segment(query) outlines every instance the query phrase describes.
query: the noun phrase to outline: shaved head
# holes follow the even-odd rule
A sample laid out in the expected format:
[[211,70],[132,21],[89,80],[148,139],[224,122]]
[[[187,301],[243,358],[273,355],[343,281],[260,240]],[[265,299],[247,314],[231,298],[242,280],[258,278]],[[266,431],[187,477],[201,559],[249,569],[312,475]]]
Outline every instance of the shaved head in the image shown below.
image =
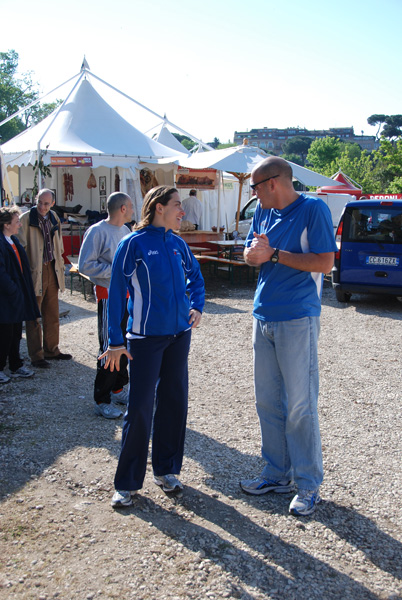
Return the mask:
[[274,156],[270,156],[259,163],[257,167],[253,170],[252,175],[254,182],[256,177],[263,179],[280,175],[292,182],[292,169],[287,161],[279,157]]

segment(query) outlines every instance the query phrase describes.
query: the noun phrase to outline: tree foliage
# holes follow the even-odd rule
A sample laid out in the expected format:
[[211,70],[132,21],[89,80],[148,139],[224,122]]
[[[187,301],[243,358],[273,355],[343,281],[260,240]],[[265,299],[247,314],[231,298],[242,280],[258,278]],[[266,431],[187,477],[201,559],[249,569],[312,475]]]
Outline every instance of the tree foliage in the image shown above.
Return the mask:
[[402,136],[402,115],[394,115],[374,114],[367,118],[368,124],[372,126],[379,125],[376,135],[376,139],[378,139],[381,127],[382,125],[381,137],[389,139],[395,139]]
[[304,162],[302,158],[299,154],[291,153],[286,153],[281,155],[281,158],[283,158],[288,161],[292,162],[301,166],[304,166]]
[[394,140],[402,135],[402,115],[392,115],[386,118],[384,126],[381,133],[381,137],[391,139],[389,140]]
[[319,139],[315,139],[311,144],[307,154],[307,161],[313,170],[323,173],[327,171],[329,166],[335,161],[340,158],[343,148],[342,143],[338,138],[332,137],[326,137]]
[[220,144],[220,142],[219,138],[215,137],[213,141],[214,142],[208,142],[208,146],[209,145],[215,149],[217,149]]
[[186,149],[190,151],[196,144],[196,142],[195,142],[187,136],[180,134],[177,133],[173,133],[173,135]]
[[402,136],[394,141],[381,137],[380,148],[370,153],[361,150],[358,144],[343,143],[338,140],[339,144],[327,141],[331,138],[318,139],[312,144],[307,158],[311,163],[312,168],[316,171],[330,177],[340,170],[346,175],[361,186],[364,194],[395,193],[402,193]]
[[[39,98],[39,93],[37,89],[37,84],[33,82],[31,72],[24,73],[21,78],[17,78],[17,74],[19,55],[14,49],[7,52],[0,52],[0,122],[12,115]],[[17,117],[0,127],[0,135],[1,143],[4,143],[28,127],[38,122],[53,111],[60,104],[60,100],[53,103],[36,104]]]
[[378,139],[380,130],[387,116],[383,114],[374,114],[369,117],[368,117],[367,121],[370,126],[373,126],[378,125],[378,129],[376,135],[376,139]]
[[304,136],[297,136],[288,139],[282,146],[282,149],[285,155],[289,156],[292,155],[296,155],[299,157],[298,160],[287,159],[301,165],[305,165],[306,158],[310,147],[313,141],[311,138]]

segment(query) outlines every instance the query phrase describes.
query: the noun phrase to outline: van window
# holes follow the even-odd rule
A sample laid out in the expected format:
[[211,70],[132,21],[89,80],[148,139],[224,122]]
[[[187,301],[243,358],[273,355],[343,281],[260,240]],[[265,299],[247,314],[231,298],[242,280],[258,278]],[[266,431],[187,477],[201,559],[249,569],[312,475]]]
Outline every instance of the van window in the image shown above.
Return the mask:
[[378,242],[382,244],[387,243],[402,243],[402,213],[400,208],[395,208],[384,206],[379,207],[370,207],[352,208],[346,209],[344,223],[343,236],[343,241],[356,242]]
[[243,219],[249,219],[253,218],[256,209],[257,201],[256,199],[250,203],[246,208],[245,206],[244,215]]

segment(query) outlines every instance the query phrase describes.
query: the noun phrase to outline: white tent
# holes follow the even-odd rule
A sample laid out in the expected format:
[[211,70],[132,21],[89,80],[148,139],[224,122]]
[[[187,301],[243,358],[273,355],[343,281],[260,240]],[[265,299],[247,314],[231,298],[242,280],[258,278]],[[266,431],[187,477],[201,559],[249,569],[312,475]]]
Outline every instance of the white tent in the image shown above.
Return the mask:
[[87,79],[80,79],[61,106],[40,123],[26,130],[2,146],[2,150],[7,166],[18,166],[34,164],[38,150],[47,152],[43,157],[44,164],[50,164],[50,156],[92,156],[93,167],[106,166],[136,166],[140,160],[157,163],[159,159],[177,157],[178,151],[163,145],[145,135],[120,116],[118,112],[104,100]]
[[[107,178],[107,194],[114,190],[115,177],[119,176],[122,190],[130,193],[136,205],[138,217],[142,202],[139,171],[146,166],[161,169],[161,183],[165,183],[162,170],[171,172],[166,177],[172,185],[174,178],[174,162],[177,157],[187,152],[168,131],[161,133],[161,137],[169,135],[179,145],[172,149],[172,139],[168,146],[150,138],[133,125],[130,110],[127,110],[127,104],[144,112],[155,121],[155,117],[171,124],[165,119],[108,84],[90,72],[85,62],[80,73],[72,79],[50,92],[45,97],[69,83],[69,89],[62,104],[50,115],[40,123],[26,130],[2,146],[5,168],[19,171],[19,193],[33,185],[33,167],[39,156],[44,165],[50,166],[52,157],[90,157],[97,176]],[[69,169],[74,173],[74,188],[79,192],[74,199],[86,208],[99,209],[99,199],[93,200],[92,192],[85,187],[90,172],[86,167]],[[61,168],[54,168],[50,179],[40,183],[59,191],[57,200],[59,204],[63,186]],[[119,100],[126,101],[125,112],[121,108]],[[199,140],[178,127],[173,126],[184,134]],[[136,118],[142,124],[146,119]],[[114,94],[113,101],[108,100]]]
[[[235,176],[239,181],[239,189],[236,228],[238,227],[238,221],[240,210],[242,206],[243,190],[244,183],[250,178],[252,170],[263,160],[268,156],[264,151],[257,147],[248,145],[248,140],[245,140],[243,145],[235,146],[218,150],[213,150],[209,152],[196,153],[189,157],[182,155],[177,162],[184,167],[196,169],[202,169],[211,168],[227,172]],[[334,181],[322,175],[287,160],[292,169],[293,179],[300,181],[303,185],[312,186],[328,185],[329,181],[334,186]],[[225,213],[225,219],[228,220],[227,209],[224,209]],[[218,207],[218,216],[221,211]],[[229,217],[229,221],[233,220]]]
[[158,142],[178,152],[188,155],[189,151],[185,147],[170,131],[166,126],[163,122],[160,127],[158,132],[151,137]]

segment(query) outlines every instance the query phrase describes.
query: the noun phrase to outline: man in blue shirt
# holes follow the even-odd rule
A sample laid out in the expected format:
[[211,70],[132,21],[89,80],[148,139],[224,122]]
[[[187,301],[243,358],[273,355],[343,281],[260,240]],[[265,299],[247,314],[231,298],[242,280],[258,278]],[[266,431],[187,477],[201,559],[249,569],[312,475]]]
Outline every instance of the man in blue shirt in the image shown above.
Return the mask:
[[295,191],[292,182],[292,169],[286,160],[276,157],[268,157],[252,171],[251,186],[259,201],[245,245],[244,257],[248,265],[261,267],[255,295],[253,315],[254,379],[257,411],[260,422],[262,441],[262,455],[266,464],[260,476],[239,482],[244,492],[257,495],[269,492],[286,493],[298,488],[289,508],[290,513],[296,515],[310,515],[320,501],[319,488],[323,478],[322,455],[317,406],[318,396],[318,367],[317,344],[319,334],[323,275],[331,270],[336,249],[331,216],[328,207],[320,200]]

